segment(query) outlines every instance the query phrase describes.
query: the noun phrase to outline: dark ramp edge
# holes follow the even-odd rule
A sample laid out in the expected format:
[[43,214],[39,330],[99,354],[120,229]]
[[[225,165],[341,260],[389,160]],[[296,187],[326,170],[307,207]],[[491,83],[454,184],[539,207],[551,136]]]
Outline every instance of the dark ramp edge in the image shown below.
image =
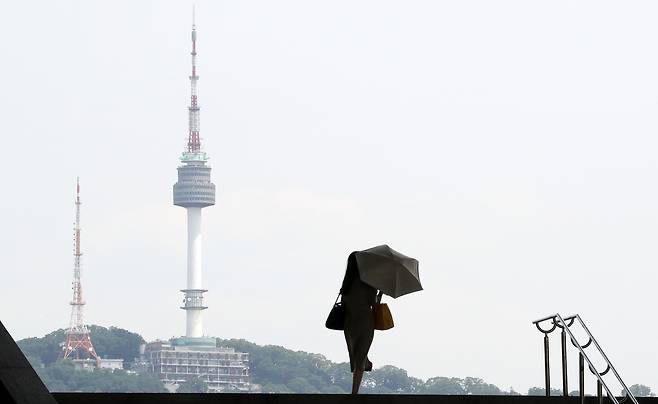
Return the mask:
[[[116,403],[137,404],[155,403],[174,404],[208,404],[212,403],[231,404],[338,404],[349,403],[380,404],[580,404],[580,399],[576,397],[565,398],[561,397],[519,396],[495,396],[417,395],[365,395],[351,396],[347,395],[301,394],[182,394],[148,393],[53,393],[59,404],[112,404]],[[658,398],[638,398],[639,404],[658,404]],[[598,399],[594,397],[585,397],[585,404],[598,404]],[[612,404],[610,400],[605,399],[603,404]]]
[[29,404],[58,404],[48,391],[46,387],[42,382],[2,323],[0,323],[0,396],[3,400],[2,403]]
[[13,399],[6,388],[5,389],[4,385],[0,380],[0,402],[5,403],[15,403]]

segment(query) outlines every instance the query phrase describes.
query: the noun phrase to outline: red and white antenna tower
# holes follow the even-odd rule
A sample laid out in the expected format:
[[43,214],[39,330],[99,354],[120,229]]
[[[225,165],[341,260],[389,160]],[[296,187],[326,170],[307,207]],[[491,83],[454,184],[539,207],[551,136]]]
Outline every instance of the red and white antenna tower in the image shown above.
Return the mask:
[[71,308],[70,328],[66,331],[67,339],[63,347],[62,356],[65,359],[71,357],[77,359],[86,359],[93,358],[98,362],[100,359],[95,350],[91,341],[90,333],[84,322],[83,315],[83,307],[85,304],[82,294],[81,277],[81,239],[80,216],[80,186],[77,178],[76,201],[75,203],[76,207],[74,230],[74,278],[72,283],[73,295],[73,300],[70,302]]

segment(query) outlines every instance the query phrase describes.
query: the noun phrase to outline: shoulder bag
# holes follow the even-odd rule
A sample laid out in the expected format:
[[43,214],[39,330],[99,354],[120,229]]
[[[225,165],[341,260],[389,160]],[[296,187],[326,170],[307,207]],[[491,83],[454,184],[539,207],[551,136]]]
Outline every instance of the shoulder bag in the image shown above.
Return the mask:
[[345,316],[345,309],[342,304],[339,300],[341,294],[339,293],[335,302],[326,320],[325,324],[326,328],[334,330],[344,330]]

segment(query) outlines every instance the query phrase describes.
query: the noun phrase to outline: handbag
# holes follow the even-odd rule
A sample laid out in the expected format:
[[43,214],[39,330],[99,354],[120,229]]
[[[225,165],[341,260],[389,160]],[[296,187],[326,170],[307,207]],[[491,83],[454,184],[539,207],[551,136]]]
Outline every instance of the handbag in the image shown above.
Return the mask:
[[374,308],[375,326],[374,328],[378,330],[386,330],[390,329],[394,327],[394,323],[390,309],[386,303],[375,303]]
[[325,324],[326,328],[334,330],[344,330],[345,318],[345,309],[341,302],[338,301],[340,294],[339,293],[333,306],[326,320]]

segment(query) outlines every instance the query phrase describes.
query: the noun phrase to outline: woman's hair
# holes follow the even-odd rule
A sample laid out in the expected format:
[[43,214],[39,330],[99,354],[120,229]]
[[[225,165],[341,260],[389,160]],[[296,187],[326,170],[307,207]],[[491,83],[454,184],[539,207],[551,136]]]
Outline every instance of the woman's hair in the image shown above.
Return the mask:
[[358,268],[356,258],[356,252],[352,252],[348,257],[346,270],[342,285],[340,291],[342,295],[348,294],[354,280],[354,279],[358,277]]

